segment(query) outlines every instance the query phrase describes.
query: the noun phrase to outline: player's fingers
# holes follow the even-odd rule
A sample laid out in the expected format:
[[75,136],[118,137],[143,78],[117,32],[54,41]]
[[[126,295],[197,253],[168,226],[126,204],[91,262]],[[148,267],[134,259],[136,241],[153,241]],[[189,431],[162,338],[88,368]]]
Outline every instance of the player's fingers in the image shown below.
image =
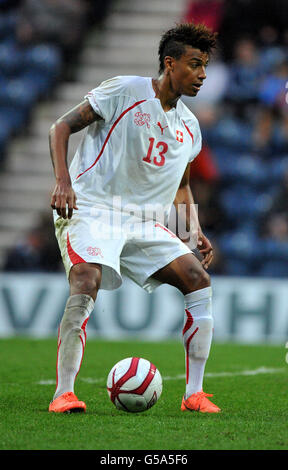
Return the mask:
[[213,251],[212,249],[208,256],[207,262],[208,266],[210,265],[213,259]]
[[211,251],[211,246],[204,246],[206,247],[199,248],[199,251],[204,255],[208,253],[209,253],[210,249]]
[[61,205],[59,196],[58,195],[54,195],[53,202],[54,200],[54,207],[50,206],[54,209],[56,209],[57,215],[61,216],[61,212],[60,205]]
[[62,218],[66,219],[67,214],[66,211],[67,199],[66,195],[62,195],[60,201],[60,214]]
[[50,200],[50,202],[51,208],[53,209],[57,208],[55,206],[56,198],[56,197],[53,193]]
[[205,250],[199,250],[202,256],[203,256],[203,260],[205,260],[205,261],[209,259],[211,251],[213,254],[212,248],[209,249]]
[[74,199],[71,195],[71,197],[69,197],[67,202],[68,206],[68,219],[71,219],[73,214],[74,203]]
[[205,249],[201,250],[199,250],[201,253],[203,257],[203,264],[206,264],[211,258],[212,260],[213,252],[212,247],[208,247],[208,245]]
[[203,245],[199,247],[199,250],[203,255],[204,256],[209,253],[212,249],[212,246],[210,242],[208,240],[207,242],[202,244]]
[[202,264],[203,265],[205,269],[207,269],[211,263],[213,258],[213,252],[212,247],[209,252],[206,254],[205,255],[203,259]]

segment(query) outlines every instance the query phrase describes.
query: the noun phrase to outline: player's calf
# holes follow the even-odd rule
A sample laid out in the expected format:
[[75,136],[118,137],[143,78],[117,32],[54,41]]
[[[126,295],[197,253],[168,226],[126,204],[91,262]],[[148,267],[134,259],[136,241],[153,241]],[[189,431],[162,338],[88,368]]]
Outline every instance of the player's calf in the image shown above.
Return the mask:
[[204,371],[206,362],[209,356],[210,348],[212,340],[213,325],[212,308],[212,290],[210,286],[190,293],[184,296],[185,308],[185,319],[182,334],[185,353],[186,379],[186,387],[185,398],[188,398],[191,394],[199,392],[202,390]]
[[207,399],[208,394],[203,392],[203,381],[206,362],[209,356],[212,339],[213,329],[212,302],[212,291],[211,286],[191,292],[184,297],[185,307],[185,319],[182,334],[185,353],[186,383],[186,390],[182,401],[181,410],[199,411],[212,413],[221,411],[219,408]]
[[83,294],[77,294],[69,297],[67,301],[63,317],[60,324],[58,335],[57,373],[57,382],[56,389],[52,404],[56,399],[64,394],[74,392],[74,383],[82,362],[86,341],[86,325],[90,315],[94,307],[94,301],[90,296]]

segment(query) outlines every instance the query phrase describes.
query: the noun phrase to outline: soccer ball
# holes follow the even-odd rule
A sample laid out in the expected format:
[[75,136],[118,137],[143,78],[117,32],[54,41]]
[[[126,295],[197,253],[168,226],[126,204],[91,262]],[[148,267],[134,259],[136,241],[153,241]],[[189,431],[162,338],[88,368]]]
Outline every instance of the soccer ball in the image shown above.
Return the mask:
[[122,360],[115,364],[108,375],[107,382],[107,389],[110,399],[117,409],[129,412],[142,412],[152,407],[158,400],[162,392],[162,378],[158,369],[149,361],[143,358],[131,357]]

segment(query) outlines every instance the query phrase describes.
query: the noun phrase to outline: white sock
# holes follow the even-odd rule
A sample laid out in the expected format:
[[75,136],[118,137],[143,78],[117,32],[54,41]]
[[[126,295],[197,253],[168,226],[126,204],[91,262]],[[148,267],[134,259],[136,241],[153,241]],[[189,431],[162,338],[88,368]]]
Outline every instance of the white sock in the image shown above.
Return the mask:
[[209,355],[212,338],[213,327],[212,306],[212,288],[208,287],[193,292],[184,296],[185,306],[185,319],[182,334],[185,351],[186,385],[185,398],[188,398],[191,394],[196,393],[202,390],[205,366]]
[[89,295],[77,294],[69,297],[67,301],[65,309],[58,332],[57,374],[57,381],[56,390],[53,399],[66,392],[74,392],[74,385],[75,379],[80,369],[84,352],[86,341],[86,325],[90,314],[94,308],[94,300]]

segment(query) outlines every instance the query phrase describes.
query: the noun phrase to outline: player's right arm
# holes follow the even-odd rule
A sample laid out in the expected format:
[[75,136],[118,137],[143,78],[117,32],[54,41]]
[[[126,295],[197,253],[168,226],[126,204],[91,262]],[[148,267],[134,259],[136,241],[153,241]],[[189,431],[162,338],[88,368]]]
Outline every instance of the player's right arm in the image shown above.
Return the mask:
[[68,143],[70,135],[83,129],[95,121],[102,119],[93,109],[86,98],[84,101],[58,119],[50,128],[49,137],[50,152],[56,181],[55,187],[51,197],[51,208],[56,209],[58,216],[65,218],[71,218],[74,210],[78,210],[76,203],[76,196],[73,190],[67,163]]

